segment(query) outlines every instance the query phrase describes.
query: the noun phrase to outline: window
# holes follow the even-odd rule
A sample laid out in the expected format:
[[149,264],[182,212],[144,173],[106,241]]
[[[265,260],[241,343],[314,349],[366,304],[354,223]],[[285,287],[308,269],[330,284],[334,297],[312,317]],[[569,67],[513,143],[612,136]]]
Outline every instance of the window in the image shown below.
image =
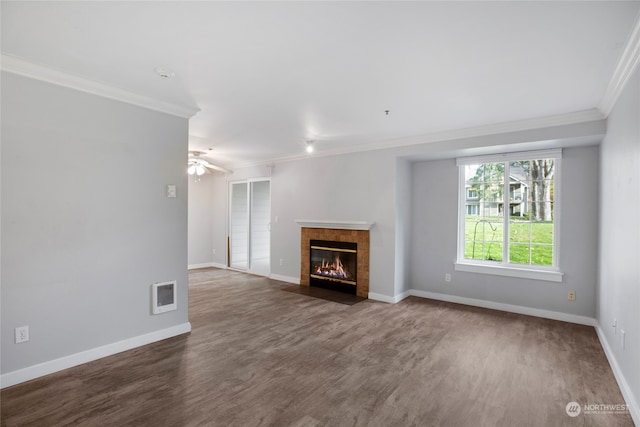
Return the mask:
[[[557,218],[559,199],[559,188],[558,181],[561,150],[542,151],[458,159],[457,163],[460,169],[459,198],[459,232],[457,269],[468,271],[478,271],[467,266],[492,267],[514,270],[536,270],[546,273],[557,272]],[[543,273],[542,280],[559,280]],[[458,268],[460,264],[468,267]]]

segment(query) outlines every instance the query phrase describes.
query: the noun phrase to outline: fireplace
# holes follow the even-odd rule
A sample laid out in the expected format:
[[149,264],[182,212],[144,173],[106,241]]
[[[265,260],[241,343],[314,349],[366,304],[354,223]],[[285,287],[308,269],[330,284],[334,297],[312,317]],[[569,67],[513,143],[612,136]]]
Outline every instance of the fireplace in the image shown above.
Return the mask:
[[310,286],[325,288],[355,295],[357,288],[357,243],[353,242],[346,242],[319,240],[310,240],[310,261],[309,282]]
[[[369,256],[370,250],[369,229],[373,223],[296,220],[301,226],[301,251],[300,286],[317,286],[318,284],[340,288],[339,290],[364,298],[368,298],[369,288]],[[313,246],[319,247],[315,255],[311,254]],[[320,266],[320,272],[325,274],[317,274]],[[337,255],[339,262],[335,262]],[[347,270],[346,274],[340,270]]]

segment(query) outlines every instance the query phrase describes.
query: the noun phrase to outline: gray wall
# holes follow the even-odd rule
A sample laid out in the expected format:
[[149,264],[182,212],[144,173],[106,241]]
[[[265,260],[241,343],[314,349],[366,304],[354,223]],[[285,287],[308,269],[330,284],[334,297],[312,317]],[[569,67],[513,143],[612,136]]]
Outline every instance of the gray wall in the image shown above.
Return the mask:
[[[367,220],[377,223],[371,230],[370,292],[392,299],[412,288],[533,307],[593,317],[595,285],[595,245],[590,252],[578,255],[566,253],[566,264],[570,266],[564,284],[535,281],[536,291],[530,291],[529,282],[515,279],[518,285],[511,285],[511,279],[457,272],[451,287],[443,288],[445,271],[452,273],[456,250],[457,169],[453,160],[410,163],[416,159],[437,158],[538,149],[584,144],[585,138],[596,141],[605,131],[605,120],[589,122],[422,144],[399,148],[323,157],[315,157],[278,163],[271,169],[261,166],[238,169],[227,179],[235,180],[271,176],[272,201],[271,274],[299,278],[300,252],[300,228],[294,219],[345,220]],[[585,211],[580,213],[579,231],[568,217],[563,241],[572,242],[583,240],[583,228],[588,226],[591,238],[597,241],[597,190],[597,148],[567,148],[563,165],[572,194],[567,196],[567,205],[573,204],[574,198]],[[437,247],[430,248],[435,240],[425,237],[425,217],[430,230],[438,227]],[[226,235],[216,231],[213,247],[226,247]],[[578,301],[568,306],[566,299],[567,289],[577,290]],[[477,283],[467,292],[460,290],[466,274],[467,281]],[[216,205],[214,216],[225,219],[226,208]],[[219,186],[215,192],[215,199],[226,197],[225,187]],[[436,250],[440,253],[427,262],[424,250]],[[446,177],[441,186],[429,188],[430,193],[422,192],[432,181],[440,182]],[[583,268],[577,259],[583,255],[591,261]],[[443,169],[430,172],[424,164]],[[589,197],[581,198],[585,188],[590,188]],[[425,177],[415,174],[424,169]],[[589,168],[585,178],[582,168]],[[454,190],[443,190],[450,185]]]
[[412,211],[413,188],[412,175],[412,164],[407,159],[401,158],[396,159],[396,230],[394,295],[399,296],[406,292],[410,289],[410,260],[412,224],[411,225]]
[[[640,72],[636,71],[608,119],[608,133],[601,146],[600,209],[600,237],[598,302],[597,319],[606,340],[633,394],[637,411],[640,407],[640,228],[638,221],[640,209]],[[620,329],[626,332],[626,349],[622,349]],[[613,319],[617,319],[617,332],[611,327]]]
[[[188,120],[2,72],[2,138],[1,175],[2,193],[1,304],[2,374],[18,369],[187,322],[187,186],[186,175]],[[178,280],[178,311],[151,316],[150,289],[153,282]],[[13,328],[24,325],[30,326],[30,342],[13,344]],[[177,185],[177,198],[166,198],[166,184]]]
[[198,182],[192,175],[188,177],[188,266],[212,263],[214,255],[213,250],[213,231],[214,225],[213,221],[214,203],[214,175],[203,175]]
[[[217,266],[224,266],[228,263],[226,259],[227,247],[228,186],[230,181],[238,181],[249,178],[265,178],[265,168],[242,169],[239,173],[226,175],[220,172],[213,172],[209,175],[202,176],[200,181],[196,182],[191,176],[188,180],[189,184],[189,220],[188,224],[189,236],[189,266],[195,266],[203,264],[213,264]],[[260,245],[258,249],[262,257],[268,255],[269,247],[268,235],[259,239]],[[259,207],[267,216],[269,205]],[[261,225],[270,218],[259,218]],[[266,184],[261,182],[260,187]]]
[[[564,148],[561,169],[561,189],[562,193],[559,243],[561,248],[559,263],[564,275],[563,283],[505,277],[474,273],[454,271],[457,247],[458,169],[454,159],[421,162],[413,164],[413,201],[411,259],[411,289],[426,291],[591,317],[595,316],[595,300],[598,214],[598,148],[594,147]],[[577,295],[576,302],[567,302],[567,290],[575,290]],[[453,275],[450,283],[445,282],[445,273]]]
[[[271,173],[271,217],[272,221],[271,244],[271,274],[296,278],[300,277],[300,227],[294,220],[299,219],[334,220],[355,220],[372,221],[376,223],[371,230],[370,291],[390,297],[394,295],[395,202],[395,157],[387,151],[369,152],[327,157],[311,157],[306,159],[276,164]],[[236,170],[229,180],[266,176],[265,167]]]

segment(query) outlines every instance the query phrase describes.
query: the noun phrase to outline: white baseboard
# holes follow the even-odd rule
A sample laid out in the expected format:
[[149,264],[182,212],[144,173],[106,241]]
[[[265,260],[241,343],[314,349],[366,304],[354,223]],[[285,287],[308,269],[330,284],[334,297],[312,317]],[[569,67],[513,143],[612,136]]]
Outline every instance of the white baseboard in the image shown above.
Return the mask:
[[300,284],[300,279],[299,277],[295,277],[282,275],[274,274],[270,274],[268,277],[271,279],[290,283],[295,284]]
[[138,336],[84,351],[14,371],[6,373],[0,376],[0,388],[5,388],[53,373],[125,351],[179,335],[187,333],[191,331],[191,324],[188,322],[172,327]]
[[368,294],[368,298],[374,300],[389,303],[397,303],[411,295],[409,290],[397,295],[393,297],[388,296],[383,294],[374,293],[370,292]]
[[391,297],[386,295],[370,292],[368,294],[368,299],[384,302],[389,303],[395,303],[397,302],[394,297]]
[[613,351],[610,346],[602,329],[600,324],[596,322],[595,328],[600,342],[603,348],[615,378],[627,405],[630,413],[635,425],[640,426],[640,408],[637,400],[618,364]]
[[462,297],[451,295],[411,289],[410,294],[414,296],[467,305],[491,309],[544,318],[591,326],[595,326],[595,319],[588,317],[528,307],[501,303],[491,301]]
[[396,302],[399,302],[405,299],[410,296],[411,296],[411,290],[408,290],[404,292],[395,296]]
[[223,269],[228,269],[228,266],[225,264],[213,262],[211,263],[211,267],[213,267]]
[[208,268],[213,267],[217,268],[226,269],[227,267],[226,265],[218,263],[212,262],[207,263],[195,264],[188,265],[188,270],[204,268]]

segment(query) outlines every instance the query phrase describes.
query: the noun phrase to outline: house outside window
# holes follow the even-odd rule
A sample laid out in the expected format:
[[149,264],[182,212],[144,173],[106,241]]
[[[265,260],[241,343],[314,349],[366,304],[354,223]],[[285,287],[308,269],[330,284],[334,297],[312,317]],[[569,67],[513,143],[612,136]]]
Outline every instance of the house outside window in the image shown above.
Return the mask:
[[558,272],[557,220],[559,209],[559,174],[561,150],[547,150],[539,152],[528,152],[457,159],[460,175],[459,190],[459,217],[458,256],[456,269],[471,271],[457,266],[500,267],[515,270]]

